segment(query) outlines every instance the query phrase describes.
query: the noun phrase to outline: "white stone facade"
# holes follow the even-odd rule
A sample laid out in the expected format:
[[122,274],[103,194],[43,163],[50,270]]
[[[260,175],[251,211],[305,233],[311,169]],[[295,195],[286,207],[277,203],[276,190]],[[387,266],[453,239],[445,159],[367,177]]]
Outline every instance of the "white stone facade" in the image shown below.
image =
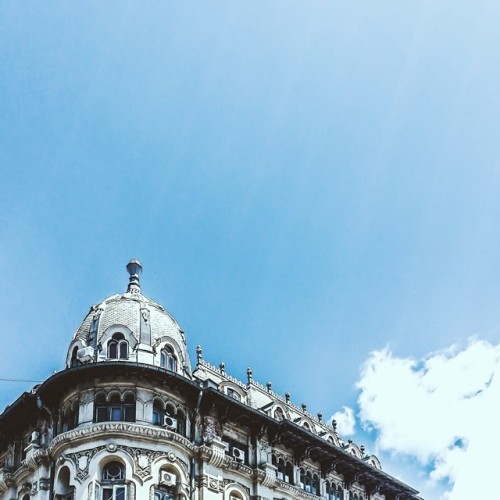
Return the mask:
[[11,500],[293,500],[389,500],[418,499],[417,492],[382,471],[379,461],[352,442],[344,442],[333,427],[291,402],[289,395],[281,396],[255,381],[249,368],[246,383],[227,375],[223,364],[217,368],[203,360],[201,347],[197,349],[197,364],[192,372],[184,333],[175,320],[160,305],[141,294],[139,282],[140,263],[133,261],[129,264],[130,282],[126,293],[112,296],[91,309],[70,343],[65,369],[55,374],[31,392],[22,395],[0,415],[0,499]]

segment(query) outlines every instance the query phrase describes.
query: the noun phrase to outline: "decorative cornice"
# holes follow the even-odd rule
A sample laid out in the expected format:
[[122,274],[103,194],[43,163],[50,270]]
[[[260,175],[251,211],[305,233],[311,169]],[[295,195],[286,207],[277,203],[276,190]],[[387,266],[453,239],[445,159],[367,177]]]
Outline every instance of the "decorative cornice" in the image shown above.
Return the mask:
[[72,446],[88,440],[95,440],[101,438],[109,439],[110,437],[121,438],[134,438],[143,441],[167,441],[171,443],[176,443],[193,452],[196,450],[196,446],[188,439],[177,433],[154,426],[147,426],[134,423],[124,422],[102,422],[85,427],[77,428],[61,434],[54,438],[49,447],[50,454],[55,457],[59,455],[68,444]]
[[304,499],[311,500],[318,500],[319,497],[303,490],[297,487],[279,479],[276,479],[276,489],[279,489],[291,492],[296,496]]
[[243,389],[245,393],[248,388],[247,384],[242,383],[241,381],[230,375],[204,360],[203,358],[198,358],[198,365],[203,367],[210,371],[225,381],[229,381],[232,382]]

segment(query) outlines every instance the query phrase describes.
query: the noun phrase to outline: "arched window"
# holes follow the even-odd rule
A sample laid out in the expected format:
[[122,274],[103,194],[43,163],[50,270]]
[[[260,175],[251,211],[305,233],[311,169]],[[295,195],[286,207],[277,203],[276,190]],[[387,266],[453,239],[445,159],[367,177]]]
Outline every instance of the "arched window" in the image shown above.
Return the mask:
[[310,425],[308,424],[309,423],[304,421],[302,424],[303,428],[304,428],[309,431],[311,430]]
[[320,480],[318,475],[317,474],[313,474],[312,478],[311,493],[313,493],[315,495],[319,495],[320,493]]
[[69,404],[65,409],[62,414],[61,427],[61,432],[66,432],[73,429],[78,426],[78,404],[73,405]]
[[244,498],[242,494],[237,490],[234,490],[234,489],[230,491],[228,497],[231,500],[244,500]]
[[306,492],[311,493],[315,495],[319,495],[319,477],[317,474],[313,474],[309,471],[306,472],[302,467],[299,472],[300,474],[300,487],[306,491]]
[[102,500],[126,500],[125,470],[125,466],[116,460],[105,465],[102,470]]
[[285,417],[282,409],[278,407],[279,408],[276,408],[273,415],[276,420],[281,421],[285,419]]
[[107,347],[107,359],[128,359],[128,343],[125,339],[123,333],[115,333],[112,337],[108,342]]
[[174,498],[174,494],[172,490],[172,488],[170,488],[163,486],[159,486],[154,488],[154,500],[173,500]]
[[185,428],[186,418],[182,410],[178,410],[176,415],[177,423],[177,431],[180,435],[185,436]]
[[153,425],[161,426],[165,425],[164,424],[165,411],[163,405],[160,401],[156,400],[155,400],[153,404],[153,422],[152,420]]
[[293,467],[291,463],[285,461],[281,458],[277,459],[275,455],[272,455],[272,464],[277,468],[276,473],[277,478],[290,484],[294,484],[293,481]]
[[336,491],[336,486],[334,483],[330,484],[330,482],[326,482],[326,496],[327,500],[337,500]]
[[284,480],[290,484],[294,485],[294,471],[293,466],[291,462],[286,462],[285,469],[285,476]]
[[299,484],[300,488],[305,489],[306,479],[306,477],[304,469],[301,468],[299,471]]
[[343,490],[341,486],[336,484],[332,481],[331,484],[327,482],[327,500],[342,500],[344,499]]
[[78,366],[79,363],[77,358],[78,346],[75,346],[72,351],[72,353],[70,363],[70,367],[74,367]]
[[75,496],[75,492],[74,487],[70,485],[70,472],[67,466],[63,466],[58,475],[57,480],[54,486],[55,500],[74,500]]
[[165,409],[161,400],[155,399],[153,406],[153,419],[152,421],[153,425],[157,425],[178,433],[184,436],[186,435],[186,417],[182,409],[177,409],[171,402],[167,403]]
[[160,472],[159,483],[154,489],[154,500],[173,500],[175,497],[175,490],[177,482],[177,475],[169,470],[161,469]]
[[171,346],[167,345],[162,349],[160,356],[160,363],[161,367],[171,371],[176,372],[177,370],[177,359]]
[[235,390],[231,388],[228,387],[227,390],[227,395],[232,398],[238,401],[241,401],[241,397],[239,393]]
[[135,422],[135,416],[136,410],[135,399],[132,394],[127,394],[123,401],[121,400],[119,394],[114,394],[107,402],[104,395],[100,394],[95,401],[95,422],[114,421],[122,421]]

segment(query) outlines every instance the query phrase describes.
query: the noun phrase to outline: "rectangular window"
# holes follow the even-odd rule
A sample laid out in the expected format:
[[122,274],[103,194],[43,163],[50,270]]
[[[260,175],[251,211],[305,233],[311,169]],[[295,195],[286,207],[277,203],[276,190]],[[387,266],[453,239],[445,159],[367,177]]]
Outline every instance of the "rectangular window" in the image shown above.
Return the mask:
[[115,485],[117,486],[103,487],[102,492],[102,500],[126,500],[126,486],[121,486]]
[[123,487],[117,487],[115,491],[115,500],[125,500],[125,488]]
[[129,405],[131,406],[125,406],[124,409],[124,420],[128,422],[135,422],[135,406],[133,406]]
[[173,495],[169,492],[162,491],[157,489],[155,489],[154,498],[154,500],[173,500]]
[[122,410],[121,406],[115,406],[110,408],[110,420],[113,421],[121,421],[122,419]]
[[96,410],[96,422],[102,422],[107,421],[108,417],[107,411],[107,407],[105,406],[98,406]]
[[158,410],[153,410],[153,425],[162,425],[163,423],[162,413]]

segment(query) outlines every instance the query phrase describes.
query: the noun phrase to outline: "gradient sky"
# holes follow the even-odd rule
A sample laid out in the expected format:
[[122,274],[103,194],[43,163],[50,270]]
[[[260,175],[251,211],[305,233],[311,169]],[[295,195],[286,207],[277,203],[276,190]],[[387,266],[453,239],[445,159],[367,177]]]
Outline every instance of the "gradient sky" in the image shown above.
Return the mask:
[[[215,364],[224,361],[228,372],[243,379],[248,365],[261,383],[271,380],[277,393],[291,392],[294,401],[328,417],[346,405],[357,411],[360,371],[372,352],[389,347],[394,356],[419,360],[455,344],[465,349],[471,335],[496,345],[500,335],[500,121],[500,4],[496,1],[258,1],[246,2],[1,2],[0,7],[0,301],[1,327],[0,378],[42,380],[61,367],[72,335],[91,305],[127,287],[126,263],[134,256],[144,264],[143,292],[163,304],[185,329],[192,358],[197,344],[203,345],[205,358]],[[449,483],[424,484],[430,466],[412,456],[380,451],[383,467],[427,493],[426,498],[440,498]],[[0,382],[0,409],[34,384]],[[376,433],[363,431],[357,423],[356,440],[374,451],[378,444]]]

